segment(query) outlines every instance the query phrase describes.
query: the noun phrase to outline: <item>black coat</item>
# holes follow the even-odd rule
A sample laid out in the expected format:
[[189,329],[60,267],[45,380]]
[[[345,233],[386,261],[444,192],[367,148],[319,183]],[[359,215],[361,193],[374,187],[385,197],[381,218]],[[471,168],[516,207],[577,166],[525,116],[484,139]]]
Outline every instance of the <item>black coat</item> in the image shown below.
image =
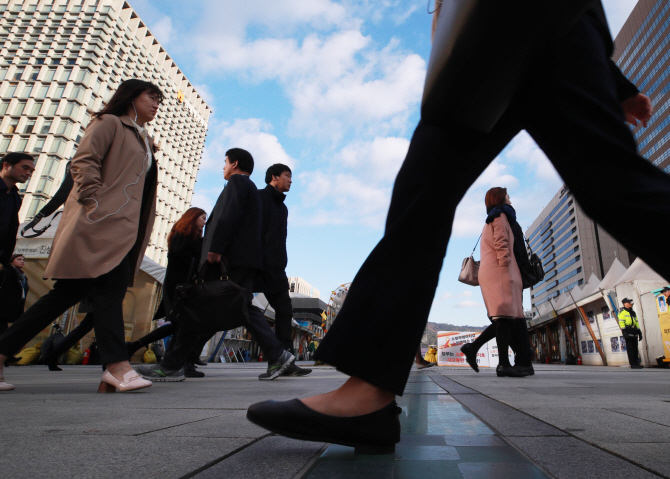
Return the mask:
[[176,287],[180,284],[187,283],[189,272],[193,264],[193,272],[196,273],[196,268],[202,252],[202,238],[194,238],[185,236],[179,233],[175,233],[171,240],[168,252],[168,263],[163,284],[163,313],[168,313],[174,305],[174,295]]
[[200,267],[206,263],[208,252],[222,254],[228,266],[233,268],[238,267],[262,269],[261,224],[261,204],[258,190],[248,175],[236,174],[231,177],[219,197],[206,225]]
[[0,211],[0,220],[4,223],[5,219],[8,221],[4,224],[0,224],[0,264],[6,265],[14,251],[19,224],[18,213],[22,203],[22,197],[18,194],[18,190],[15,186],[8,195],[6,185],[2,182],[3,187],[0,191],[0,194],[4,195],[0,200],[1,207],[11,208],[9,205],[13,203],[16,207],[11,211]]
[[285,272],[287,264],[287,253],[286,249],[288,209],[284,203],[286,196],[271,185],[259,191],[262,208],[262,227],[263,271],[256,279],[254,291],[273,293],[288,289],[288,279]]
[[13,266],[7,265],[0,270],[0,316],[3,320],[12,322],[24,313],[25,302],[29,289],[27,279],[25,287],[25,294],[22,294],[23,287],[17,270]]

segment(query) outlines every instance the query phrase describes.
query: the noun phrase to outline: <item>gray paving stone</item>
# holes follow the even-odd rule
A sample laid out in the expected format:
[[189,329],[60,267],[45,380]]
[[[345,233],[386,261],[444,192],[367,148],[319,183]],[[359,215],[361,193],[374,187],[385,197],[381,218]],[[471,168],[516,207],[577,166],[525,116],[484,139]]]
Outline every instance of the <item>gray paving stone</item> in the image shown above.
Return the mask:
[[618,443],[614,444],[604,443],[601,446],[630,460],[639,464],[643,464],[648,468],[663,476],[670,476],[670,456],[667,454],[670,449],[670,437],[668,441],[664,443]]
[[508,444],[498,436],[487,435],[477,436],[455,435],[443,436],[447,445],[451,446],[468,447],[497,447],[508,446]]
[[451,394],[478,394],[478,392],[472,389],[465,387],[442,375],[438,374],[433,374],[429,377],[437,384]]
[[459,463],[458,467],[462,474],[464,479],[508,479],[512,478],[517,479],[542,479],[546,477],[542,472],[535,467],[529,464],[492,463]]

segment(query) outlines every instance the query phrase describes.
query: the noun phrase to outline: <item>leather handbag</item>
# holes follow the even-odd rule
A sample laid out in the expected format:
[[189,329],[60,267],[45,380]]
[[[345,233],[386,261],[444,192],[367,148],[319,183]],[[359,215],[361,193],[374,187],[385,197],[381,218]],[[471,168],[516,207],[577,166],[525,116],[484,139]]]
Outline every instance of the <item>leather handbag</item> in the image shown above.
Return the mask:
[[[186,324],[201,331],[224,331],[248,325],[248,314],[246,294],[244,289],[229,279],[223,261],[218,266],[207,262],[197,274],[191,283],[177,286],[176,291],[176,303],[169,316],[181,324]],[[212,270],[220,268],[218,272]]]
[[524,289],[532,287],[543,280],[545,276],[545,274],[542,263],[537,254],[533,252],[525,235],[524,238],[528,246],[529,256],[529,261],[528,266],[524,268],[520,268],[522,279],[522,288]]
[[503,1],[481,0],[435,0],[439,3],[433,45],[428,64],[421,109],[422,122],[429,125],[444,125],[457,117],[458,124],[478,131],[489,132],[508,107],[531,67],[536,56],[567,32],[595,0],[511,0]]
[[480,261],[475,261],[473,257],[474,252],[478,243],[481,238],[481,234],[479,239],[478,239],[476,244],[471,255],[463,260],[462,267],[458,279],[461,282],[473,286],[479,286],[478,278],[478,274],[480,263]]

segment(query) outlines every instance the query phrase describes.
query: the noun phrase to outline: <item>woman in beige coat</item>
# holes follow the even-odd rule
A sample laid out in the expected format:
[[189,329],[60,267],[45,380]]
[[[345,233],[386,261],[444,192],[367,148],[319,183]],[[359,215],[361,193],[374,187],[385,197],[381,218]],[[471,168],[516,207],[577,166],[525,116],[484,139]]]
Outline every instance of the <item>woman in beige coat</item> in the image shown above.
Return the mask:
[[106,368],[101,380],[99,392],[127,391],[151,386],[151,382],[142,379],[130,366],[125,344],[122,306],[127,287],[132,285],[150,238],[155,215],[157,167],[153,152],[153,143],[143,126],[153,119],[163,98],[161,90],[150,82],[133,79],[123,82],[102,110],[94,114],[71,164],[71,172],[74,185],[67,199],[45,272],[45,278],[56,279],[53,289],[30,308],[0,338],[0,379],[4,358],[12,355],[53,320],[85,297],[92,301],[95,313],[94,325],[100,358]]
[[496,370],[498,376],[527,376],[510,366],[508,353],[512,322],[516,318],[524,318],[522,302],[522,277],[514,253],[514,235],[509,221],[516,221],[514,210],[510,206],[511,202],[506,189],[497,187],[489,190],[486,195],[485,200],[488,216],[482,232],[480,249],[481,259],[478,278],[489,318],[496,323],[496,338],[499,354],[499,364]]

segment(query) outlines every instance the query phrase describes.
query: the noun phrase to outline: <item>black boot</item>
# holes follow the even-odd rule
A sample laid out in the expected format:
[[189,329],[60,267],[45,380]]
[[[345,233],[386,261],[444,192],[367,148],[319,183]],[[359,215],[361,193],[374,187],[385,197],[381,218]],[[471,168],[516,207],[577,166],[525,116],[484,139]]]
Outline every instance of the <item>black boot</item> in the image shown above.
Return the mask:
[[525,372],[521,372],[511,367],[508,354],[510,341],[511,325],[510,319],[506,318],[498,318],[496,322],[496,339],[499,355],[499,364],[496,369],[496,373],[498,377],[523,377],[529,375]]

